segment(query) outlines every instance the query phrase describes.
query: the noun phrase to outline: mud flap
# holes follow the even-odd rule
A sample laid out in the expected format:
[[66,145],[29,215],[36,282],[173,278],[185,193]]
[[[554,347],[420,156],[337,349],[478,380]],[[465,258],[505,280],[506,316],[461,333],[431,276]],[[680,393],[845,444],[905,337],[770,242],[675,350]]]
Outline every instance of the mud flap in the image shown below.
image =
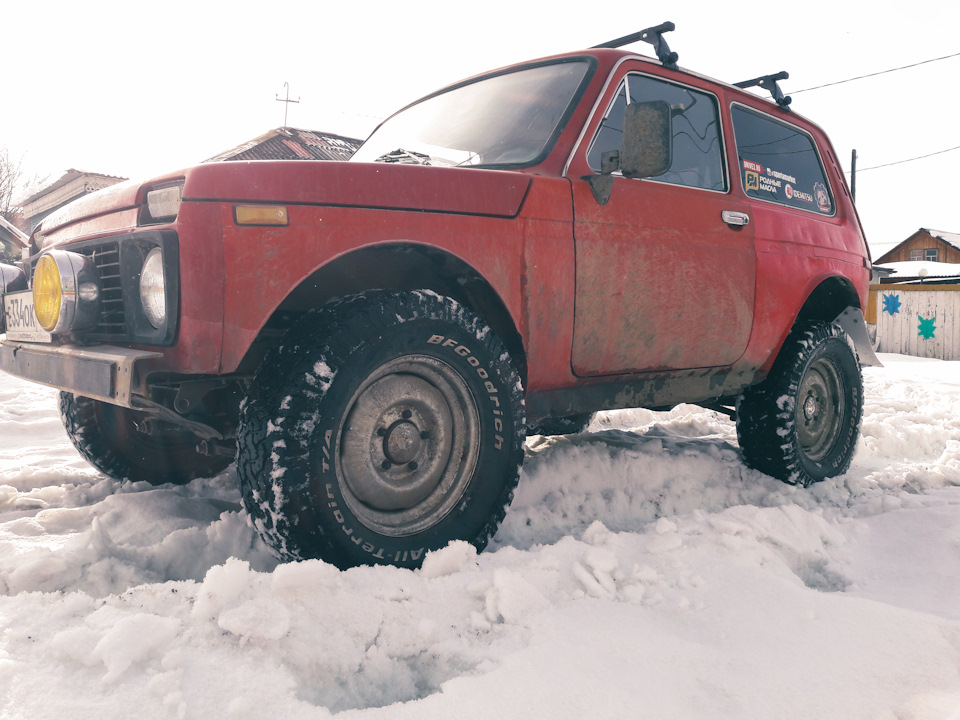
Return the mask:
[[867,324],[860,308],[849,306],[836,318],[832,321],[841,327],[853,341],[861,366],[883,367],[875,353],[867,329]]

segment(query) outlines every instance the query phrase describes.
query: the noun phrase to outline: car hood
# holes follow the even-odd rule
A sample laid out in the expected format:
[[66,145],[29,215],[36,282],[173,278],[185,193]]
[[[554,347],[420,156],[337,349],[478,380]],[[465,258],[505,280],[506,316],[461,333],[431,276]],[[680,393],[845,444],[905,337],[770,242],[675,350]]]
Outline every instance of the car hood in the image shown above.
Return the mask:
[[514,171],[317,161],[242,161],[203,164],[144,182],[127,181],[84,196],[57,210],[42,221],[35,234],[38,249],[42,250],[74,240],[90,233],[136,228],[139,209],[149,189],[183,181],[183,201],[322,205],[461,214],[512,218],[518,214],[531,182],[531,176]]
[[184,200],[208,200],[348,206],[512,217],[518,213],[530,184],[530,176],[512,171],[370,163],[290,161],[212,163],[193,168],[187,173],[183,194]]

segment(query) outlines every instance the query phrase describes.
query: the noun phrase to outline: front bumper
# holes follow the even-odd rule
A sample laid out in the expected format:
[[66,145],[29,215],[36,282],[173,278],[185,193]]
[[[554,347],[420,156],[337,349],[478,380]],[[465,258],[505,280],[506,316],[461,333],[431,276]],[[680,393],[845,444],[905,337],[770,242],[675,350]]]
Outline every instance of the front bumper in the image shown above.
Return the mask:
[[138,361],[161,357],[161,353],[104,345],[92,347],[84,347],[68,345],[44,345],[3,340],[0,344],[0,370],[15,376],[102,401],[126,407],[133,407],[131,398],[136,379],[135,365]]

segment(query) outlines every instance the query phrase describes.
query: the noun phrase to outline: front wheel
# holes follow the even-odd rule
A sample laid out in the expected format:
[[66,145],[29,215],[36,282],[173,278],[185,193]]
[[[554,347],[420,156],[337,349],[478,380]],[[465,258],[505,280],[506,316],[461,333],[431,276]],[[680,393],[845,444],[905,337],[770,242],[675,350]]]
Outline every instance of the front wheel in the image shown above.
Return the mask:
[[863,388],[860,364],[844,332],[837,324],[813,323],[790,333],[766,381],[745,391],[737,406],[737,432],[743,458],[747,465],[786,482],[805,486],[843,473],[848,469],[855,453],[862,415]]
[[461,538],[482,549],[498,527],[517,482],[524,435],[522,386],[505,347],[479,318],[453,300],[423,291],[414,293],[378,292],[344,299],[309,316],[286,336],[281,347],[263,361],[241,414],[238,472],[245,506],[262,537],[282,559],[321,558],[342,568],[362,564],[390,564],[417,568],[426,553]]

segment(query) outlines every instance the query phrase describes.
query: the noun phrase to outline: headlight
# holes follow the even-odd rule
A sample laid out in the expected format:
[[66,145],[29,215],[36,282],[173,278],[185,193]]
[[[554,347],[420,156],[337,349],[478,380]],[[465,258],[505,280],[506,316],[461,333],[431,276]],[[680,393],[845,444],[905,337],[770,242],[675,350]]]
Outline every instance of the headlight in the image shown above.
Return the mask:
[[176,219],[180,208],[182,195],[182,185],[178,184],[150,190],[146,193],[144,205],[141,211],[140,224],[148,224],[171,222]]
[[141,304],[148,320],[154,328],[160,329],[166,322],[166,292],[163,265],[163,257],[160,248],[153,248],[147,255],[141,270],[139,287]]
[[60,250],[52,250],[42,255],[35,266],[33,278],[33,292],[34,310],[39,323],[48,333],[63,333],[95,327],[99,317],[100,293],[97,270],[91,258],[71,252]]

